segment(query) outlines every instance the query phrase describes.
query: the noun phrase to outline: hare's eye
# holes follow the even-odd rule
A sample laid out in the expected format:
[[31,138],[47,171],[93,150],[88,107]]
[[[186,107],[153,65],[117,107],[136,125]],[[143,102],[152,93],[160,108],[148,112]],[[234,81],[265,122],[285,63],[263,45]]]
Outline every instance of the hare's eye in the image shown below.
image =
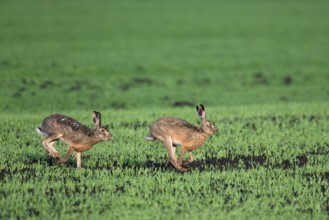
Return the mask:
[[105,129],[101,129],[99,130],[103,133],[105,133]]

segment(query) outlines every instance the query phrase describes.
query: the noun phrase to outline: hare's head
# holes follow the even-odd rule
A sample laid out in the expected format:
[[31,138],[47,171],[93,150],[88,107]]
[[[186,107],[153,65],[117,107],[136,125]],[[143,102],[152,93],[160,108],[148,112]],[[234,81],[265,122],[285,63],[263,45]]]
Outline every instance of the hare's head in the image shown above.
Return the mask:
[[198,115],[200,118],[202,122],[201,129],[208,134],[211,135],[215,134],[217,131],[217,129],[213,123],[207,120],[206,119],[206,114],[204,105],[200,104],[199,106],[196,106],[196,110]]
[[102,126],[101,125],[101,114],[100,112],[94,111],[93,114],[93,121],[95,125],[95,131],[94,129],[95,137],[98,139],[102,141],[108,141],[112,139],[112,135],[109,131],[108,129],[108,125]]

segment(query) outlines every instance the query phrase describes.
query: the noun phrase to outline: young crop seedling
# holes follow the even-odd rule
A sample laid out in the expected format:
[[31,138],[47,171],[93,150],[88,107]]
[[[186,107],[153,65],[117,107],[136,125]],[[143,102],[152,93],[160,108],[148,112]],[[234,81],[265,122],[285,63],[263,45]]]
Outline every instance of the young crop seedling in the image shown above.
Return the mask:
[[[58,164],[62,163],[67,162],[69,158],[73,151],[75,151],[77,156],[77,168],[81,168],[81,153],[85,151],[89,150],[96,144],[103,141],[108,141],[112,139],[112,134],[108,130],[108,126],[101,126],[101,113],[94,110],[93,115],[93,121],[95,125],[95,129],[88,128],[87,126],[83,125],[74,119],[64,115],[57,114],[51,115],[45,118],[42,123],[41,127],[35,129],[38,134],[44,138],[42,142],[43,146],[47,151],[50,156],[56,159]],[[60,140],[69,145],[65,158],[61,158],[60,154],[53,146],[54,143],[59,140]]]
[[[206,120],[206,114],[205,107],[201,104],[200,106],[196,106],[197,113],[201,120],[201,125],[199,128],[182,119],[173,117],[162,117],[155,121],[150,127],[150,135],[145,138],[146,140],[151,141],[158,140],[162,142],[167,149],[170,161],[174,167],[183,172],[187,171],[187,168],[182,167],[182,162],[185,152],[188,151],[190,158],[189,163],[191,163],[194,159],[192,151],[200,147],[206,141],[208,137],[216,133],[217,131],[216,127],[210,122]],[[175,153],[177,145],[181,145],[181,150],[178,162]]]

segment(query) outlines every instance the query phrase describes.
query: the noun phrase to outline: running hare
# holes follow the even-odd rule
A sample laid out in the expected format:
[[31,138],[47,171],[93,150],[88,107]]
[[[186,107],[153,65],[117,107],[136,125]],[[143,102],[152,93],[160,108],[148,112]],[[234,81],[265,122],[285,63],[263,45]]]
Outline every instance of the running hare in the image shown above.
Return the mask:
[[[187,168],[182,168],[182,162],[185,152],[188,151],[190,158],[189,162],[192,162],[194,159],[192,151],[200,147],[206,140],[210,136],[214,134],[217,130],[214,125],[210,122],[206,120],[206,116],[205,107],[201,104],[200,106],[196,106],[197,113],[201,120],[201,125],[199,128],[194,126],[186,121],[179,118],[169,117],[164,117],[160,118],[153,123],[150,127],[150,135],[144,139],[151,141],[158,140],[162,142],[167,149],[170,161],[174,167],[182,171],[187,171]],[[177,145],[181,145],[181,150],[178,162],[176,158],[175,152]]]
[[[75,151],[77,156],[77,168],[81,168],[81,153],[90,149],[96,144],[103,141],[108,141],[112,139],[112,134],[108,130],[108,126],[101,127],[101,113],[94,110],[93,115],[93,120],[95,125],[95,129],[91,129],[84,125],[83,125],[74,119],[64,115],[57,114],[51,115],[44,119],[41,127],[35,129],[38,134],[44,137],[42,143],[44,147],[47,151],[49,155],[56,159],[58,163],[62,163],[67,162],[69,158],[73,151]],[[69,145],[65,158],[61,158],[60,154],[53,146],[54,143],[59,140],[60,140]]]

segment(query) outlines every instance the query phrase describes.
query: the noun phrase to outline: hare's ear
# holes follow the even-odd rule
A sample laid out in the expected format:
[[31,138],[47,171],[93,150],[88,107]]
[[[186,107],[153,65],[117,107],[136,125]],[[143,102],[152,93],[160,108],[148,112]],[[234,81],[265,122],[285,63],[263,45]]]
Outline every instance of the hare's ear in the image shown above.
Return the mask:
[[200,104],[199,106],[196,106],[196,110],[198,115],[203,122],[206,118],[205,108],[204,105]]
[[101,125],[101,113],[96,111],[93,111],[93,121],[96,127],[99,128]]

